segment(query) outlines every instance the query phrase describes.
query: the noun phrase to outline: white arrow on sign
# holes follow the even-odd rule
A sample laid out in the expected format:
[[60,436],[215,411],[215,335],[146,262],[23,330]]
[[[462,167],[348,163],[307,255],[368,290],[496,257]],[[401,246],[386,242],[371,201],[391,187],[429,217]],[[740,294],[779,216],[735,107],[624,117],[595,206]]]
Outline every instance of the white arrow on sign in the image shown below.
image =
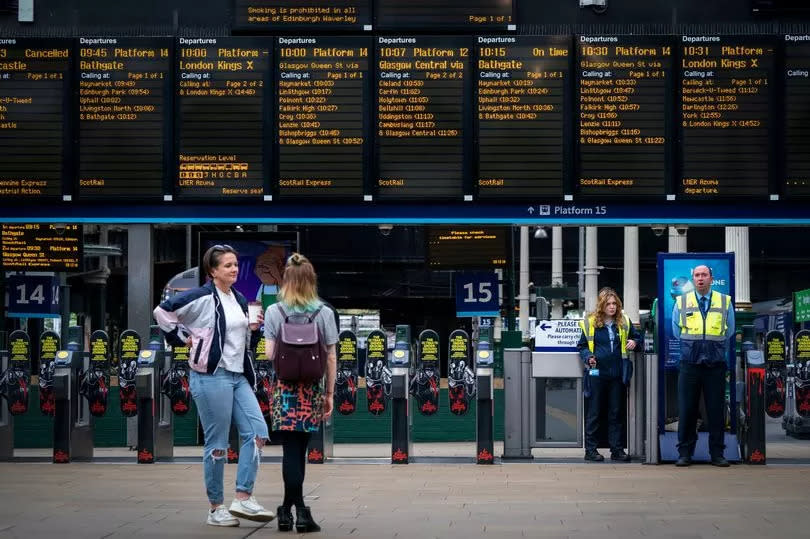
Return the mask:
[[571,319],[561,319],[557,320],[543,320],[539,321],[535,329],[535,351],[575,351],[582,332],[579,326],[579,320]]

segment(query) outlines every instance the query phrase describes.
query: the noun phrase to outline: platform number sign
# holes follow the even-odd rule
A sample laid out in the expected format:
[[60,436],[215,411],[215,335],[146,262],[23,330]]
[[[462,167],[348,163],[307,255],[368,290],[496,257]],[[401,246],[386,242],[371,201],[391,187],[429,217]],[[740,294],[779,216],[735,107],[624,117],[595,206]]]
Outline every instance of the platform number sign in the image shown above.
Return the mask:
[[456,309],[458,317],[487,316],[498,316],[499,312],[498,275],[494,272],[460,272],[455,274],[455,281]]
[[6,287],[8,302],[7,314],[11,317],[30,318],[59,317],[59,303],[58,282],[54,276],[40,275],[9,275],[7,279]]

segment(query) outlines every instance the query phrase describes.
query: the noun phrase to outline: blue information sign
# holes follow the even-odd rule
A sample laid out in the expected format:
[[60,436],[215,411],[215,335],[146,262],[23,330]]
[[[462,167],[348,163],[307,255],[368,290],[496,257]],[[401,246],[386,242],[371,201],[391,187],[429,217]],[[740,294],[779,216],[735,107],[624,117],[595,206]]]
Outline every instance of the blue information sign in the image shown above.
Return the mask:
[[496,272],[456,272],[455,289],[457,317],[488,316],[499,316],[499,311],[499,280]]
[[6,286],[8,302],[7,309],[7,316],[19,318],[51,318],[60,316],[58,286],[58,281],[54,275],[34,275],[12,274],[7,277]]

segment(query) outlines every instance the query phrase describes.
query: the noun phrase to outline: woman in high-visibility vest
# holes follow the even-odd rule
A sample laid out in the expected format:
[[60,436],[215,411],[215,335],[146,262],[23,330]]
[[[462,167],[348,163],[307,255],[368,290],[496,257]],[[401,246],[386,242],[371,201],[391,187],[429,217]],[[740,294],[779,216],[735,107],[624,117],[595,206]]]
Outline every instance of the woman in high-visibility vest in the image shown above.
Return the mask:
[[632,325],[628,317],[623,313],[621,300],[613,289],[605,287],[599,291],[595,310],[579,322],[582,333],[578,346],[586,371],[584,381],[590,390],[586,400],[585,439],[585,460],[600,462],[605,458],[597,451],[598,441],[599,420],[602,409],[607,405],[608,437],[611,453],[611,460],[625,462],[631,460],[624,450],[622,435],[625,423],[621,413],[622,401],[625,397],[625,386],[622,376],[622,361],[628,358],[628,353],[640,346],[642,339],[640,332]]

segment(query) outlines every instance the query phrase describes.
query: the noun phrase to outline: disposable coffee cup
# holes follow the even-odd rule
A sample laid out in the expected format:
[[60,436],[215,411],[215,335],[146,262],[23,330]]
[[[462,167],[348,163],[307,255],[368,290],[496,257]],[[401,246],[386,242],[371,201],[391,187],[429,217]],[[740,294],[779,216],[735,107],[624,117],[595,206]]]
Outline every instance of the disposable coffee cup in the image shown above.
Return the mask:
[[259,315],[262,309],[261,301],[260,303],[255,301],[248,304],[248,315],[249,323],[252,324],[258,323],[259,319]]

